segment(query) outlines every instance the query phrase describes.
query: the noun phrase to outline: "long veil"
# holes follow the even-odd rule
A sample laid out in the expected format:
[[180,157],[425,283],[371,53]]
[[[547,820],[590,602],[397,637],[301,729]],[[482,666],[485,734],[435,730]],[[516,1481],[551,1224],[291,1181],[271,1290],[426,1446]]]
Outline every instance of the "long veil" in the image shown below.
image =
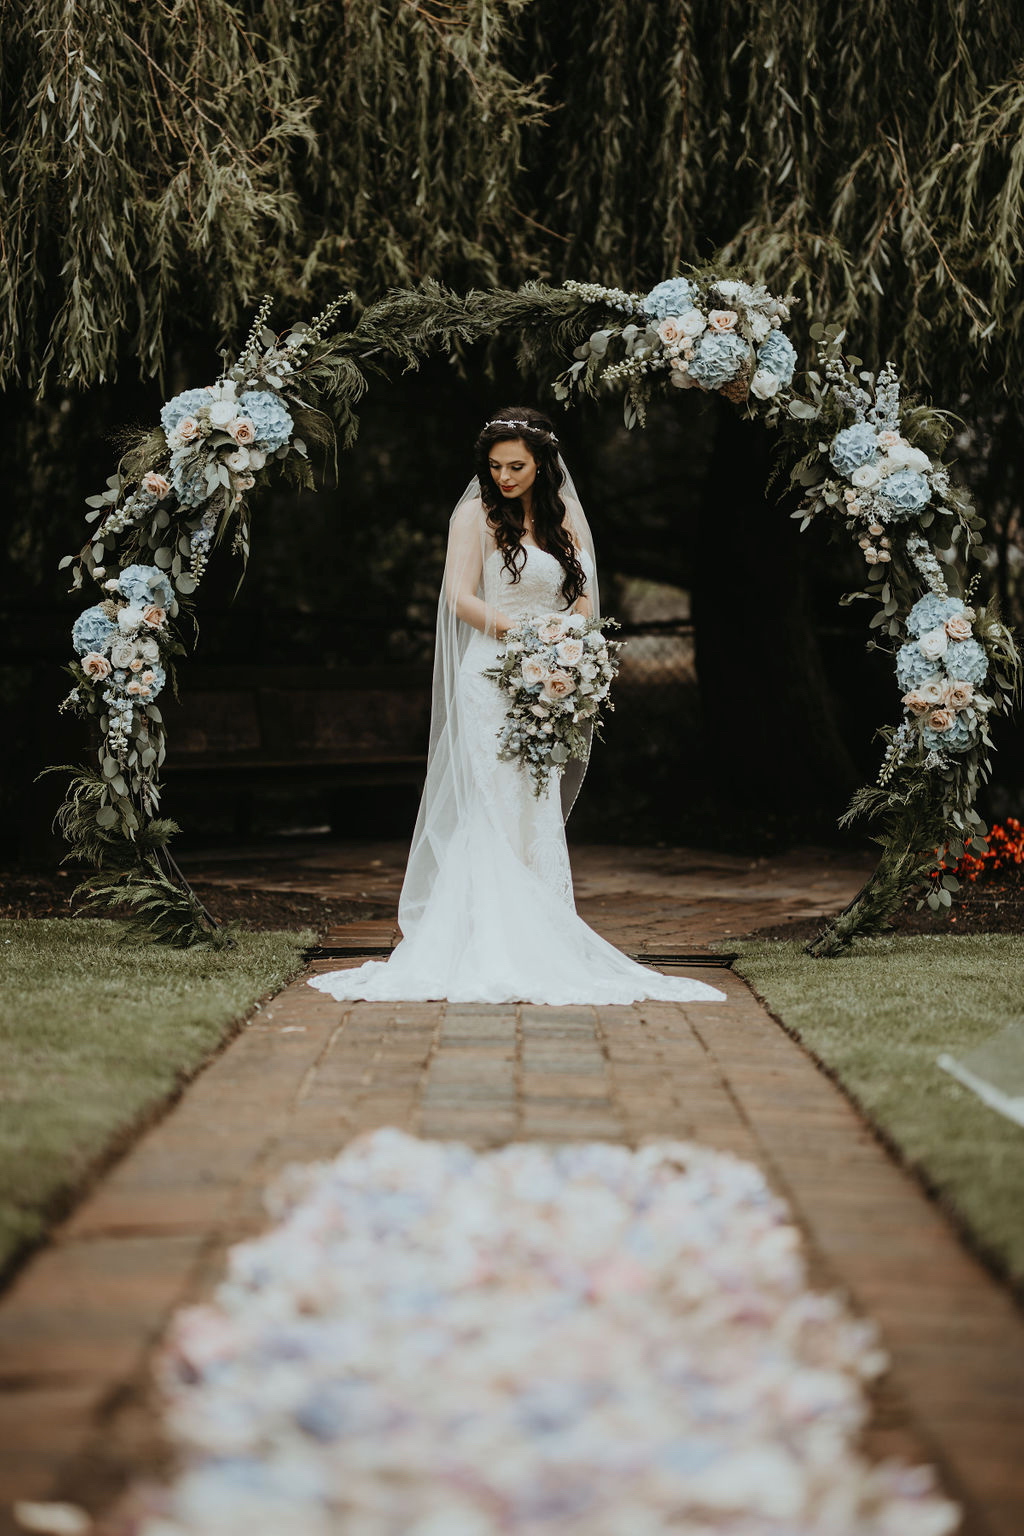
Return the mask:
[[[457,502],[450,517],[446,561],[438,601],[431,720],[426,776],[399,902],[399,925],[407,938],[422,915],[441,864],[467,806],[473,782],[469,735],[460,717],[458,669],[475,630],[494,636],[496,610],[486,602],[484,574],[486,560],[495,548],[482,506],[479,480],[474,475]],[[564,523],[581,553],[592,615],[600,616],[596,558],[591,531],[570,474],[560,454],[557,461],[563,478],[560,493],[566,509]],[[560,776],[560,793],[563,821],[567,819],[578,794],[588,765],[591,730],[587,729],[587,756],[567,762]],[[475,593],[474,625],[458,612],[458,594]]]

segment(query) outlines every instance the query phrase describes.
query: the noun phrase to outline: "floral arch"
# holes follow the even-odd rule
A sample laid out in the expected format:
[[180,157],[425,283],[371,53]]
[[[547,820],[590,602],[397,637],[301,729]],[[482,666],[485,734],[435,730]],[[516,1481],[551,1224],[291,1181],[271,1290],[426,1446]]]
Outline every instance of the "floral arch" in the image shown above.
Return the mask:
[[225,353],[218,382],[179,394],[162,407],[160,424],[130,447],[102,493],[88,498],[91,535],[76,556],[64,556],[76,590],[92,579],[101,594],[73,625],[72,690],[62,705],[94,718],[99,732],[96,768],[76,769],[57,817],[73,858],[93,867],[77,891],[92,906],[130,905],[136,935],[181,945],[226,938],[184,879],[168,846],[177,826],[160,815],[160,774],[167,743],[158,698],[185,652],[176,622],[189,612],[213,551],[227,541],[246,567],[251,533],[250,493],[275,472],[313,487],[308,445],[349,448],[368,374],[393,362],[412,367],[432,351],[511,332],[520,338],[524,363],[563,360],[552,391],[563,404],[607,389],[621,394],[626,426],[644,425],[648,403],[666,389],[716,391],[778,433],[801,531],[817,516],[837,519],[864,553],[865,582],[842,602],[865,598],[874,604],[869,644],[892,649],[902,718],[878,729],[884,745],[878,780],[856,791],[839,824],[865,819],[882,851],[877,867],[856,897],[807,948],[815,956],[838,955],[856,935],[877,932],[908,891],[926,883],[929,906],[949,905],[956,882],[941,863],[984,845],[985,828],[973,802],[991,773],[989,716],[1010,710],[1020,691],[1021,663],[1012,635],[992,609],[975,602],[984,523],[944,460],[952,432],[946,412],[902,400],[898,375],[888,362],[876,374],[843,350],[844,334],[837,326],[811,325],[818,356],[795,386],[797,354],[787,334],[791,301],[709,265],[660,282],[646,295],[578,282],[456,295],[433,284],[389,295],[344,327],[339,318],[354,296],[339,298],[314,319],[277,333],[268,326],[270,300],[263,300],[237,359]]

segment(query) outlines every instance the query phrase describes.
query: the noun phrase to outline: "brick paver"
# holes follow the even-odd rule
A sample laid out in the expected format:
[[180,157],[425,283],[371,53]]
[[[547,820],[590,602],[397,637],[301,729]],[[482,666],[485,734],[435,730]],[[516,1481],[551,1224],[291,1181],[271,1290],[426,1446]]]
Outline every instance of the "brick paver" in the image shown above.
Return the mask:
[[[290,1161],[332,1156],[355,1134],[384,1124],[487,1148],[515,1139],[613,1139],[632,1144],[649,1135],[689,1138],[759,1161],[805,1231],[815,1284],[841,1288],[879,1323],[894,1366],[879,1392],[868,1442],[873,1453],[930,1461],[966,1510],[965,1536],[1021,1536],[1024,1518],[1024,1322],[1003,1289],[962,1248],[940,1211],[891,1159],[838,1088],[770,1017],[739,977],[721,970],[699,972],[728,992],[725,1004],[646,1003],[610,1008],[339,1003],[296,981],[259,1013],[159,1124],[146,1134],[22,1272],[0,1305],[0,1504],[6,1512],[13,1498],[69,1498],[99,1510],[132,1474],[160,1468],[163,1453],[148,1383],[152,1351],[174,1307],[208,1293],[221,1271],[226,1246],[263,1225],[261,1193],[269,1177]],[[630,948],[629,931],[646,912],[644,936],[652,949],[692,947],[700,929],[666,898],[659,869],[649,889],[621,890],[601,918],[601,886],[592,872],[588,919]]]

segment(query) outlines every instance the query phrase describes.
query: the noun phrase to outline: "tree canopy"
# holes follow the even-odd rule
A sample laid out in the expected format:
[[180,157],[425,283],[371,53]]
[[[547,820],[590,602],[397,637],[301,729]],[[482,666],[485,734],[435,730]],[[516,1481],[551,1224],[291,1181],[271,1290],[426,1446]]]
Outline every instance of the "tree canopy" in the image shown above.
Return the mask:
[[298,9],[279,0],[206,0],[200,11],[179,0],[39,0],[31,8],[0,0],[4,71],[0,189],[5,209],[0,285],[1,383],[86,386],[124,371],[159,375],[180,335],[228,338],[263,290],[307,312],[341,288],[365,297],[430,276],[460,286],[573,276],[640,288],[717,248],[727,261],[800,297],[804,315],[849,322],[863,354],[895,360],[937,398],[992,406],[1024,368],[1024,309],[1014,302],[1024,161],[1024,18],[1014,0],[934,0],[908,8],[867,0],[853,12],[814,0],[670,0],[569,8],[549,0],[316,0]]

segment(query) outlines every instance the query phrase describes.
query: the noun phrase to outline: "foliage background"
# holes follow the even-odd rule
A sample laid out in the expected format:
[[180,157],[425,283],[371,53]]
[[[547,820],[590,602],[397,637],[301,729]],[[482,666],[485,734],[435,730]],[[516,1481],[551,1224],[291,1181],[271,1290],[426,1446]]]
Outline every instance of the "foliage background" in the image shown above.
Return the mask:
[[[922,394],[960,414],[962,464],[994,529],[991,579],[1011,620],[1021,621],[1019,412],[1014,385],[1024,366],[1024,312],[1015,297],[1024,156],[1024,19],[1012,0],[903,7],[867,0],[855,15],[814,1],[673,0],[572,8],[544,0],[423,0],[206,3],[200,15],[180,0],[42,0],[31,8],[0,0],[0,189],[6,214],[0,256],[0,369],[7,429],[0,435],[7,554],[0,589],[9,629],[0,682],[11,730],[4,825],[26,845],[41,841],[55,781],[25,792],[30,767],[76,755],[78,728],[53,721],[73,604],[55,570],[57,556],[80,543],[82,501],[114,467],[120,424],[152,422],[164,394],[214,376],[217,346],[239,340],[260,292],[276,293],[280,322],[311,313],[348,286],[366,298],[432,276],[458,288],[573,276],[641,288],[714,250],[801,299],[793,336],[800,344],[813,317],[841,319],[872,364],[892,357]],[[826,835],[852,787],[877,766],[870,730],[897,707],[886,658],[863,654],[862,615],[835,602],[859,577],[852,554],[817,530],[798,542],[782,508],[763,499],[769,446],[718,402],[683,398],[660,411],[645,435],[627,438],[612,411],[589,407],[568,417],[561,435],[596,528],[605,574],[669,579],[692,592],[700,689],[670,770],[623,793],[614,745],[589,786],[594,830],[609,835],[608,809],[647,798],[651,815],[623,833],[721,839],[776,825],[788,835]],[[511,345],[497,340],[488,352],[442,358],[379,388],[366,405],[359,448],[340,462],[340,483],[313,497],[269,492],[260,511],[249,578],[232,609],[233,573],[210,579],[203,660],[344,660],[371,630],[379,652],[399,655],[429,606],[430,569],[485,406],[538,397],[540,381],[518,375]],[[996,812],[1018,803],[1024,768],[1010,738],[1000,742]]]

